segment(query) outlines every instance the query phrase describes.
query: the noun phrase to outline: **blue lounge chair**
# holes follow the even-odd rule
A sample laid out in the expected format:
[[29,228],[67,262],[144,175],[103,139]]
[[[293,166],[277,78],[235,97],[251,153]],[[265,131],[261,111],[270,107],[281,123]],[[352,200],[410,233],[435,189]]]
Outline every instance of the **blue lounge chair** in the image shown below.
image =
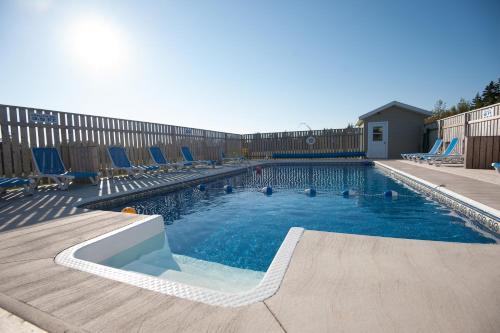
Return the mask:
[[34,181],[32,179],[16,178],[0,178],[0,194],[5,192],[7,188],[11,188],[16,187],[23,186],[25,194],[30,195],[34,194],[35,185]]
[[245,162],[245,158],[243,156],[229,157],[225,156],[225,155],[224,151],[221,151],[221,159],[223,164],[240,164],[244,162]]
[[403,159],[412,160],[422,156],[429,155],[433,155],[437,154],[437,153],[440,148],[442,144],[442,139],[437,139],[434,144],[432,148],[430,149],[428,153],[405,153],[401,154],[401,155]]
[[99,177],[98,173],[92,172],[72,172],[66,171],[58,150],[55,148],[50,148],[46,147],[42,148],[33,148],[32,149],[32,154],[35,167],[35,175],[29,177],[34,180],[36,188],[41,178],[47,178],[55,182],[60,190],[67,190],[72,181],[78,179],[88,179],[93,185],[97,185],[99,181]]
[[491,165],[500,175],[500,162],[495,162],[497,163],[492,163],[492,165]]
[[128,176],[142,175],[147,172],[151,172],[159,170],[159,165],[132,165],[126,153],[125,148],[117,146],[112,146],[107,149],[110,159],[112,163],[112,177],[114,176],[113,174],[114,170],[122,170],[126,172]]
[[184,146],[182,147],[181,148],[181,154],[182,154],[185,161],[186,162],[191,163],[195,166],[200,165],[205,165],[215,167],[215,161],[211,160],[195,160],[192,155],[189,148],[190,147]]
[[173,167],[176,169],[179,167],[186,166],[190,166],[193,164],[188,162],[172,163],[167,160],[161,149],[157,146],[151,146],[153,147],[149,147],[149,152],[154,163],[156,165],[161,168],[168,169],[169,167]]
[[439,167],[441,164],[464,164],[464,159],[463,155],[459,154],[452,154],[456,148],[458,142],[458,138],[453,138],[450,142],[445,151],[441,154],[425,155],[425,160],[430,164],[434,164]]

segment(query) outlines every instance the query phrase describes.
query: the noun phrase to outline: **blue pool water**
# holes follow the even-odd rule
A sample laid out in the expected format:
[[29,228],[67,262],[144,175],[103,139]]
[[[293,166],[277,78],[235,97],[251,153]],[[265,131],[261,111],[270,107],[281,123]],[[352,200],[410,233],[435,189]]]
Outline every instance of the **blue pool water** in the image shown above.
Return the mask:
[[[161,214],[166,222],[166,234],[171,252],[180,260],[212,263],[255,272],[265,272],[290,228],[296,226],[311,230],[379,236],[455,242],[480,243],[495,243],[494,238],[474,228],[472,223],[387,176],[379,169],[373,166],[337,165],[333,166],[276,166],[263,168],[261,175],[254,171],[208,184],[205,191],[192,188],[129,203],[114,210],[120,211],[124,206],[133,206],[142,214]],[[386,199],[382,194],[388,190],[398,191],[397,199]],[[359,195],[346,198],[339,194],[345,189],[355,190]],[[267,185],[273,186],[274,192],[269,197],[258,190]],[[315,197],[306,196],[303,189],[313,187],[318,191]],[[222,187],[227,184],[233,185],[233,193],[227,194]],[[133,260],[141,260],[139,255]],[[158,253],[161,258],[161,248]],[[141,254],[146,258],[148,254]]]

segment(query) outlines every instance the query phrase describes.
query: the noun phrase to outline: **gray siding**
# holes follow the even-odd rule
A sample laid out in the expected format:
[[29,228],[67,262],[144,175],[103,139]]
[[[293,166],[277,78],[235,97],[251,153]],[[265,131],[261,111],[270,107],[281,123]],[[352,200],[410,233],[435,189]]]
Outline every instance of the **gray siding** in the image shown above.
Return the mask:
[[417,152],[421,151],[423,134],[423,129],[424,119],[428,116],[411,111],[406,110],[396,106],[393,106],[363,120],[364,121],[365,145],[366,149],[368,149],[368,122],[387,121],[388,123],[388,159],[400,158],[400,153]]

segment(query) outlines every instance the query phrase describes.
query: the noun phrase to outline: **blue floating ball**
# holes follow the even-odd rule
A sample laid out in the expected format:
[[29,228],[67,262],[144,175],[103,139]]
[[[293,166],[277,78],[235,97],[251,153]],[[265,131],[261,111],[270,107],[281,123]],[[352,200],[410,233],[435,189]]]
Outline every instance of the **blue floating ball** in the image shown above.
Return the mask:
[[266,195],[270,195],[274,192],[273,191],[272,187],[268,186],[264,187],[261,189],[262,190],[260,191]]
[[206,190],[206,185],[204,184],[199,184],[197,187],[199,191],[203,191],[202,192]]
[[317,196],[316,195],[316,190],[313,188],[308,188],[304,190],[305,194],[311,197]]
[[384,192],[384,197],[389,198],[397,198],[398,196],[398,192],[391,190],[389,190]]
[[232,193],[233,189],[231,185],[225,185],[224,187],[224,191],[227,193]]

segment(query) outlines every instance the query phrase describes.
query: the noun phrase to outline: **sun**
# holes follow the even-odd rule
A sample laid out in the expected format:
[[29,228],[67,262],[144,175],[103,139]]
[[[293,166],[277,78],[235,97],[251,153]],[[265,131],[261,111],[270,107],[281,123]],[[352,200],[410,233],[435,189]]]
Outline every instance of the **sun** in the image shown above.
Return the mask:
[[115,70],[125,65],[128,55],[126,44],[122,31],[112,22],[99,17],[85,17],[74,21],[70,26],[67,36],[69,43],[70,54],[82,64],[86,66],[90,69],[101,70]]

